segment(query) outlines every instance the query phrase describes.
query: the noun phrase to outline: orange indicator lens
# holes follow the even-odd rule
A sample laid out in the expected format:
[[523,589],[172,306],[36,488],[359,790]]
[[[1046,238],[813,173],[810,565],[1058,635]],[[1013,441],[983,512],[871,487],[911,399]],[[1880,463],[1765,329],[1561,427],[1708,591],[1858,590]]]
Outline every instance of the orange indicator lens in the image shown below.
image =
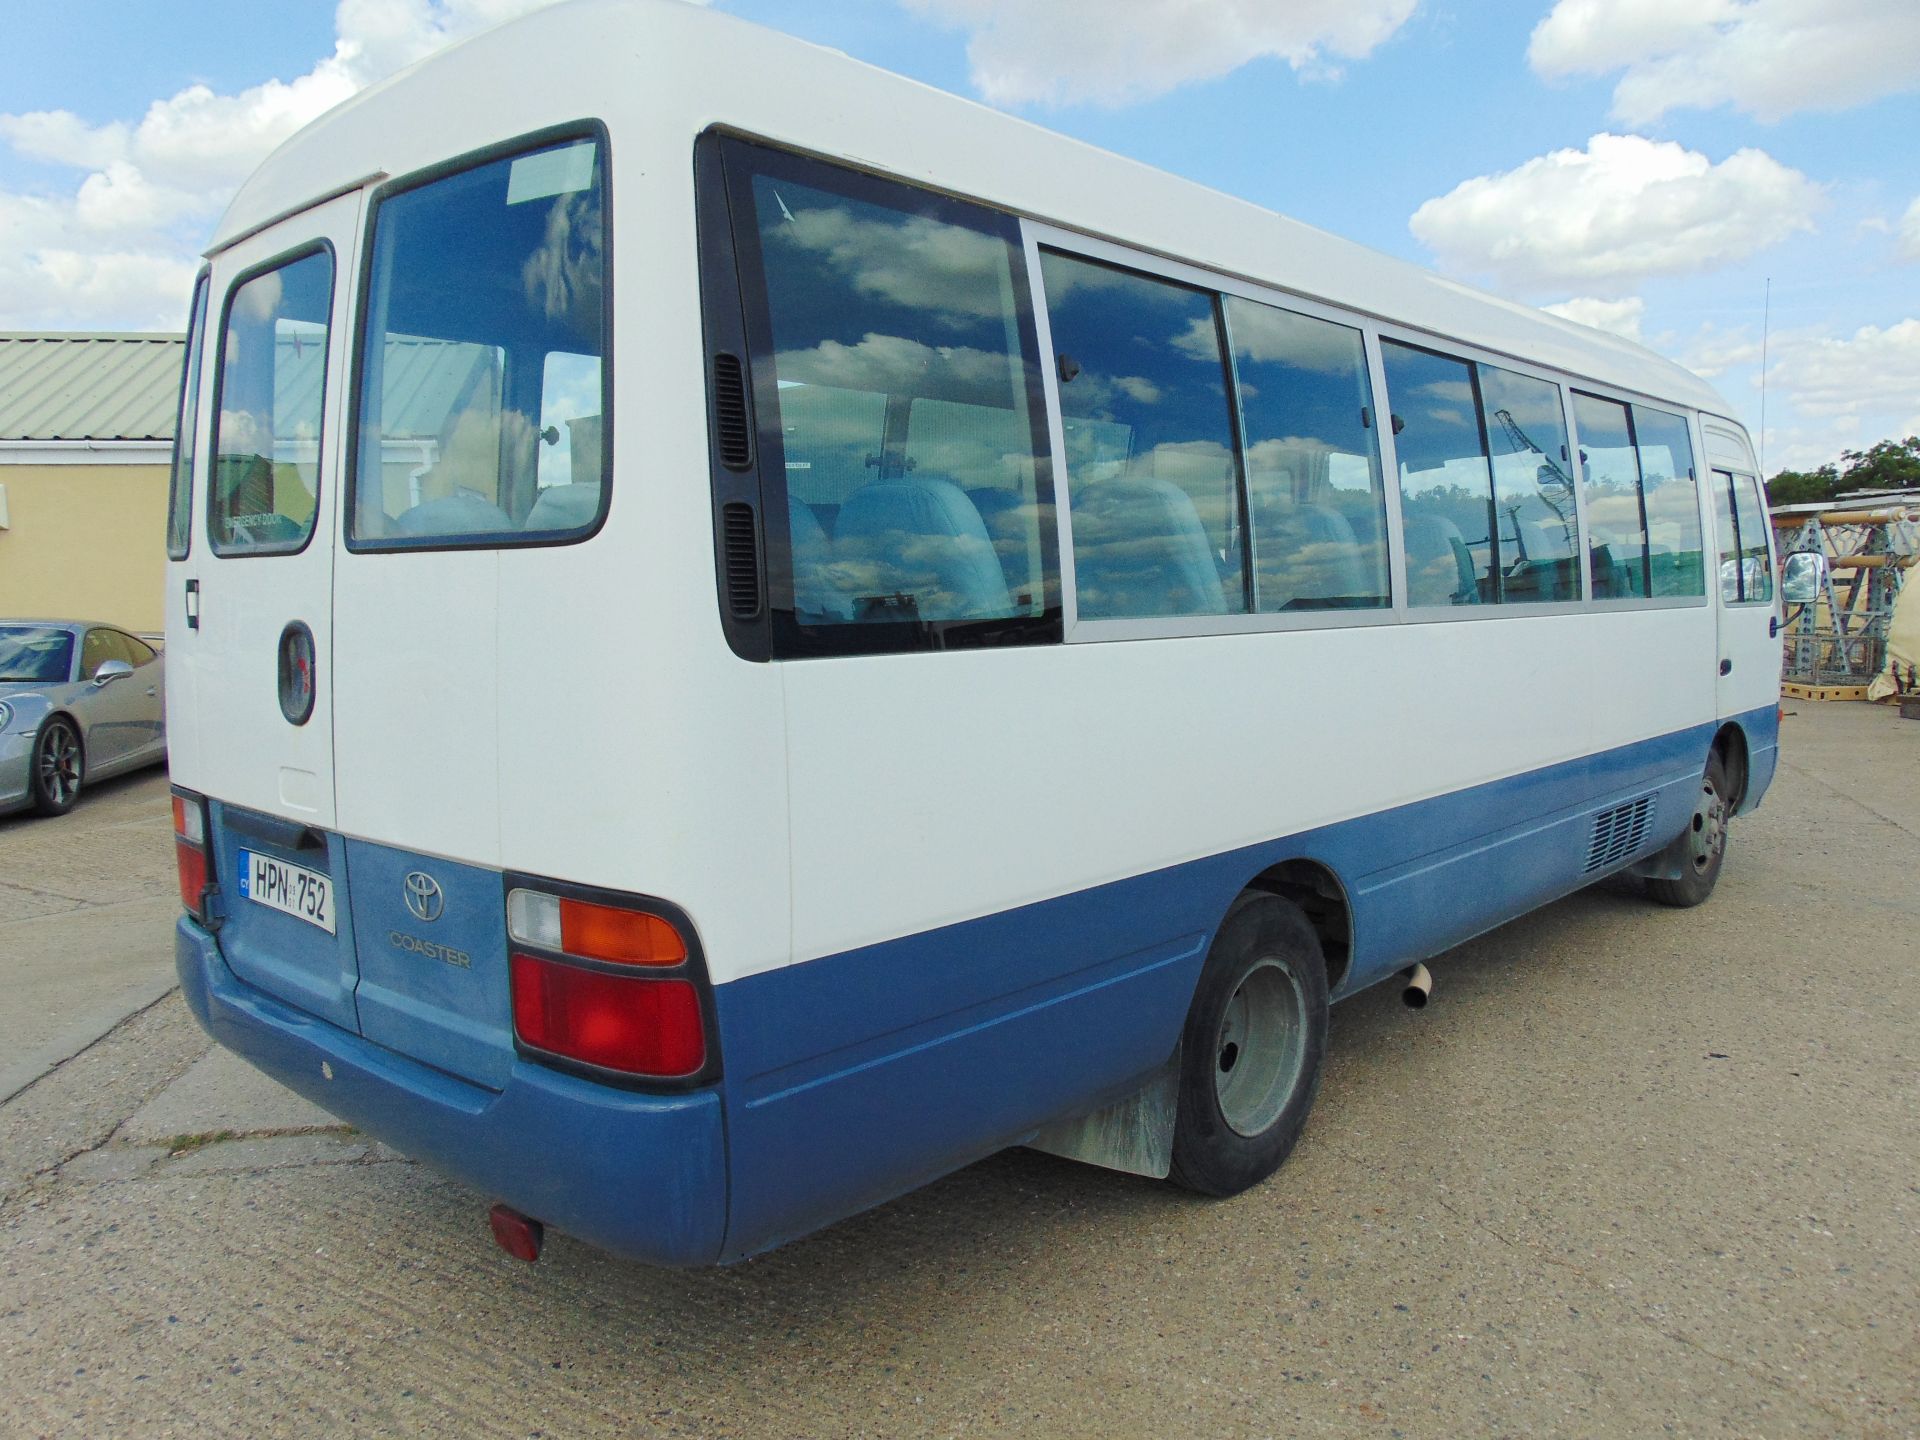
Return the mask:
[[678,965],[688,957],[685,941],[669,922],[655,915],[598,905],[562,897],[560,903],[561,949],[569,955],[608,962],[656,966]]

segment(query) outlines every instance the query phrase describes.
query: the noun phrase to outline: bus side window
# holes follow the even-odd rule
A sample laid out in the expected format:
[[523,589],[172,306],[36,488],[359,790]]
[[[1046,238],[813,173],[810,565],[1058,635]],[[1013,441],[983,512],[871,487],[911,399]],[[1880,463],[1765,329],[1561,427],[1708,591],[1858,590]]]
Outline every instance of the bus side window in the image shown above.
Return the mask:
[[1390,603],[1384,491],[1375,430],[1364,420],[1372,405],[1362,334],[1354,328],[1235,297],[1225,298],[1241,413],[1256,606],[1261,612],[1384,607]]
[[1477,404],[1472,364],[1399,342],[1387,341],[1382,344],[1389,400],[1396,428],[1406,551],[1409,603],[1418,607],[1471,605],[1498,600],[1499,557],[1493,503],[1493,479]]
[[765,526],[776,654],[854,653],[1039,638],[1031,625],[1058,613],[1058,585],[1050,506],[1039,465],[1038,391],[1021,299],[1027,288],[1012,222],[943,198],[742,143],[729,150],[736,213],[751,213],[754,229],[740,238],[749,326],[760,331],[773,375],[756,374],[764,504],[787,523]]
[[1770,602],[1774,599],[1773,570],[1769,549],[1769,526],[1755,476],[1742,474],[1734,477],[1733,488],[1740,554],[1743,600],[1753,602]]
[[1644,511],[1648,533],[1650,596],[1655,598],[1705,595],[1703,544],[1695,470],[1688,424],[1685,417],[1637,404],[1632,409],[1642,477]]
[[1649,562],[1645,516],[1642,504],[1639,462],[1628,415],[1628,406],[1576,391],[1575,415],[1586,496],[1589,536],[1589,564],[1594,599],[1647,598]]
[[1231,413],[1225,400],[1225,358],[1212,295],[1197,289],[1053,251],[1042,251],[1042,269],[1061,383],[1078,611],[1086,619],[1241,613],[1246,609],[1238,477]]

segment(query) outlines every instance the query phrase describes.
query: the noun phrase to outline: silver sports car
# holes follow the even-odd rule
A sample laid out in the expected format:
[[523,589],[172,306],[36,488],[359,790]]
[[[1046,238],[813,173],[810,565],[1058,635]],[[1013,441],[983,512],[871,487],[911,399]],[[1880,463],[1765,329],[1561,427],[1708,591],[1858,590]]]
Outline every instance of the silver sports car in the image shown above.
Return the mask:
[[62,814],[74,805],[84,783],[166,759],[163,658],[151,645],[115,627],[85,622],[0,622],[0,813],[30,806],[46,815]]

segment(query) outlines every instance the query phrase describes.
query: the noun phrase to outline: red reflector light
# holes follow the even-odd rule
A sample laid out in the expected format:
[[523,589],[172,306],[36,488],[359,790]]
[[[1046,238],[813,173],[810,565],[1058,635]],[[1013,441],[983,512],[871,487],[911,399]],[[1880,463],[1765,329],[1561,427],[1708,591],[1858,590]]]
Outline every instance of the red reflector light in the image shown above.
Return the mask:
[[176,858],[180,898],[185,909],[196,919],[204,920],[202,900],[209,881],[209,865],[206,849],[206,814],[203,802],[196,796],[175,791],[170,798],[176,839]]
[[185,909],[197,918],[201,918],[202,897],[206,888],[208,875],[207,858],[203,849],[183,841],[176,841],[176,853],[180,898]]
[[688,957],[685,941],[667,920],[651,914],[609,907],[563,897],[559,901],[561,949],[569,954],[611,962],[663,966],[680,964]]
[[544,1235],[542,1224],[501,1203],[490,1208],[489,1221],[494,1239],[501,1249],[514,1258],[530,1263],[537,1262],[540,1256]]
[[511,956],[511,980],[515,1025],[521,1040],[536,1049],[625,1074],[670,1078],[695,1074],[705,1063],[705,1037],[698,992],[691,981],[645,979],[605,973],[516,953]]

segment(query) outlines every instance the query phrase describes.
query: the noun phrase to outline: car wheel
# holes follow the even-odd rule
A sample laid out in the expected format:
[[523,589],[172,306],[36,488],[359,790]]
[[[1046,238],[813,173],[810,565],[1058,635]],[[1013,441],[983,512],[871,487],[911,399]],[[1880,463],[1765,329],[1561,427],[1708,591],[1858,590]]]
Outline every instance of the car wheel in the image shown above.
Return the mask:
[[1681,869],[1678,879],[1648,879],[1645,887],[1650,897],[1661,904],[1682,908],[1697,906],[1712,894],[1724,860],[1727,840],[1727,824],[1731,812],[1729,780],[1723,758],[1716,752],[1710,756],[1695,797],[1694,808],[1686,830],[1675,840],[1668,854]]
[[45,817],[63,814],[71,809],[79,797],[84,775],[84,756],[79,736],[69,721],[56,717],[45,723],[35,747],[32,776],[32,799],[37,812]]
[[1211,947],[1185,1024],[1171,1178],[1186,1188],[1212,1196],[1235,1195],[1271,1175],[1295,1146],[1318,1090],[1325,1053],[1328,1021],[1328,975],[1320,940],[1299,908],[1276,896],[1249,893],[1235,902]]

